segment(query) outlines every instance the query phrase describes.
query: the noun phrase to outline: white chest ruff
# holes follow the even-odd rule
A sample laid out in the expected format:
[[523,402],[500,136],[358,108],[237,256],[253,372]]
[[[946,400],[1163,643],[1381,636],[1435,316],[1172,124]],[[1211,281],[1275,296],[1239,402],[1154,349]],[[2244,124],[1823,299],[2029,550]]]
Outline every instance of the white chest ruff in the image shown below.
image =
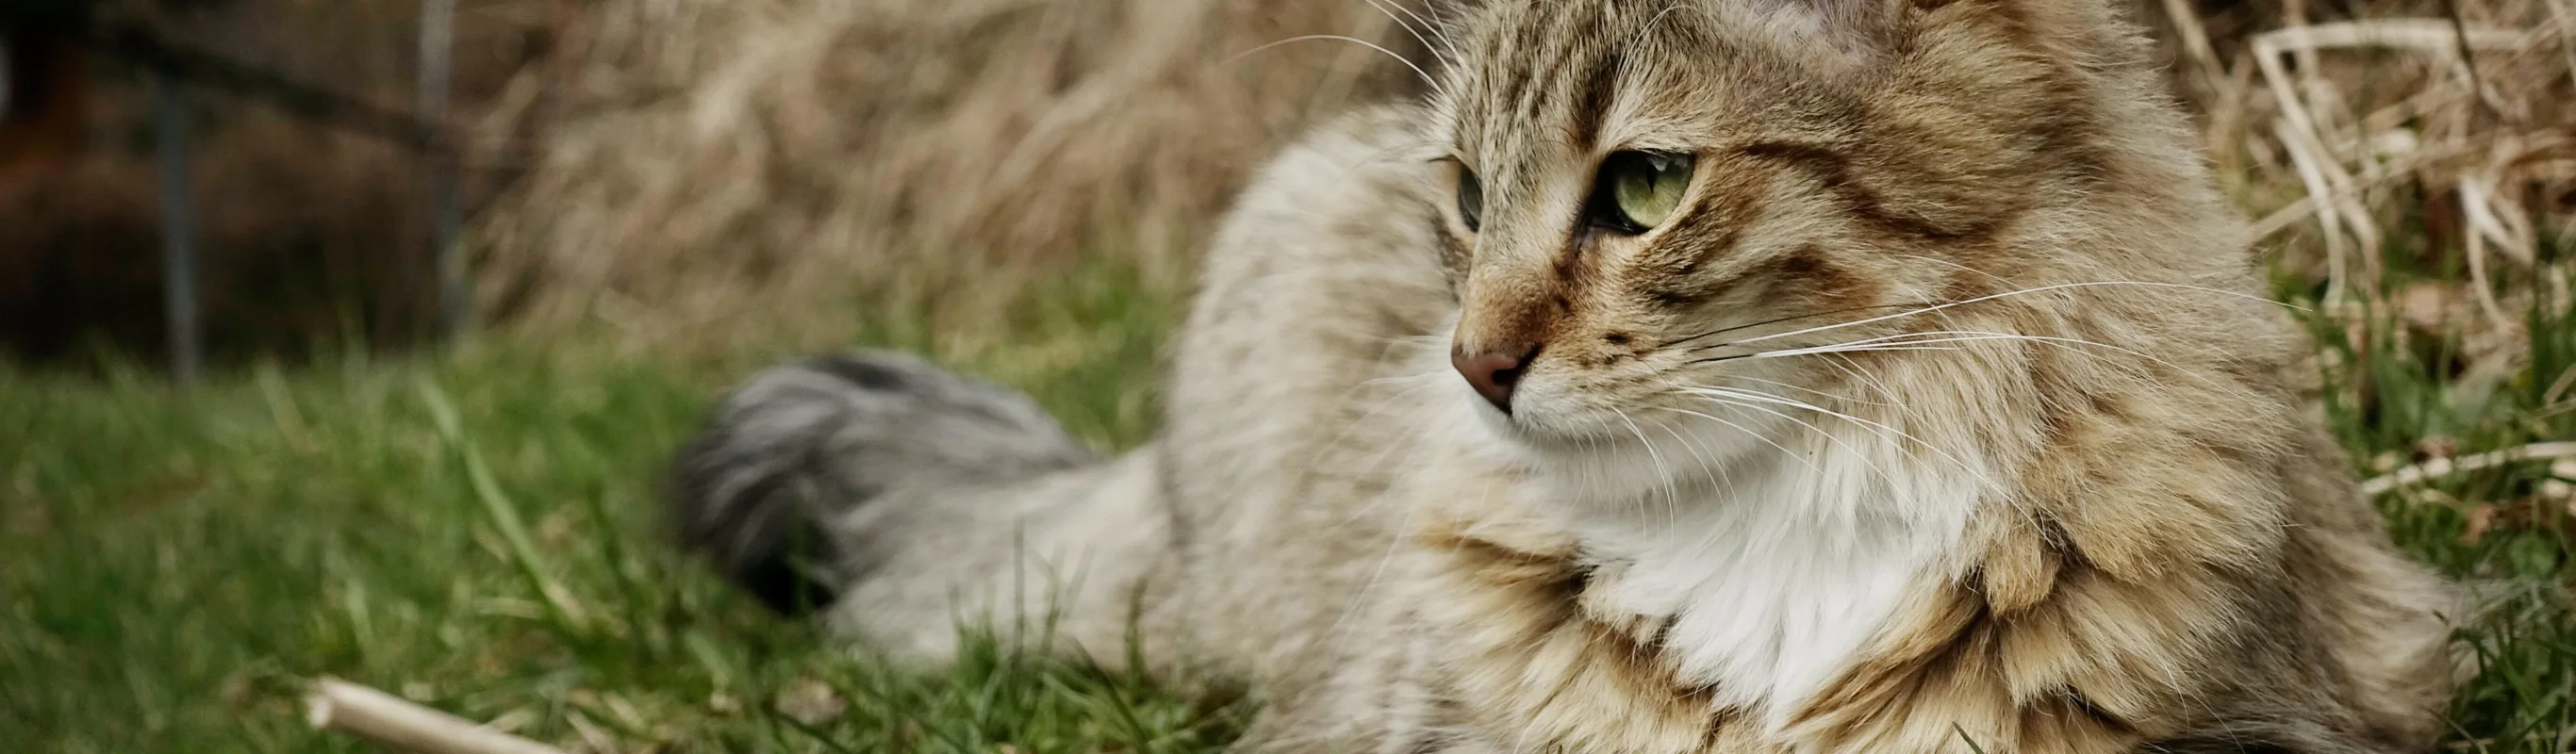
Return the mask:
[[1754,711],[1773,727],[1858,661],[1867,644],[1911,596],[1952,576],[1947,570],[1983,485],[1957,461],[1904,450],[1897,439],[1855,433],[1834,439],[1808,433],[1806,442],[1782,440],[1788,452],[1752,456],[1702,483],[1676,487],[1679,499],[1652,498],[1623,505],[1590,505],[1573,525],[1586,557],[1599,566],[1583,599],[1588,608],[1663,622],[1661,651],[1681,682],[1713,689],[1718,706]]

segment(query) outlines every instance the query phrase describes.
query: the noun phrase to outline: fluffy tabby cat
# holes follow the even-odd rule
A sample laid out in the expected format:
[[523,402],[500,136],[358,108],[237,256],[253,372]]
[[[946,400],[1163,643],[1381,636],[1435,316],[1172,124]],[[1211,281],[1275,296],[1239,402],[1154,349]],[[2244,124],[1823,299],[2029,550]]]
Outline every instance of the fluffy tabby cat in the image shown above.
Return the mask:
[[1321,130],[1268,165],[1218,233],[1177,351],[1161,438],[1119,459],[1093,460],[1025,398],[888,353],[826,358],[767,371],[737,391],[677,461],[679,512],[691,541],[776,605],[829,604],[828,621],[850,636],[934,658],[953,649],[954,620],[1057,609],[1065,642],[1119,659],[1132,625],[1161,670],[1248,678],[1267,706],[1240,747],[1251,752],[2397,752],[2429,745],[2448,689],[2447,585],[2396,554],[2310,408],[2303,341],[2261,290],[2259,271],[2134,30],[2101,0],[1534,0],[1491,3],[1433,34],[1450,61],[1427,102],[1360,113]]

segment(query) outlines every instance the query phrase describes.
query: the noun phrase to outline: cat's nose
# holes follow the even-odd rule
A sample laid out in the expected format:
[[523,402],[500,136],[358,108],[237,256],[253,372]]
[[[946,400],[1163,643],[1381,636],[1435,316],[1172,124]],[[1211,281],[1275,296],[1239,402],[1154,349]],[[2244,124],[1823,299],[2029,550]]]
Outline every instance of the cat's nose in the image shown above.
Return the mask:
[[1516,354],[1505,352],[1485,352],[1481,353],[1453,352],[1453,365],[1477,393],[1506,414],[1510,413],[1510,404],[1515,386],[1536,349],[1531,347]]

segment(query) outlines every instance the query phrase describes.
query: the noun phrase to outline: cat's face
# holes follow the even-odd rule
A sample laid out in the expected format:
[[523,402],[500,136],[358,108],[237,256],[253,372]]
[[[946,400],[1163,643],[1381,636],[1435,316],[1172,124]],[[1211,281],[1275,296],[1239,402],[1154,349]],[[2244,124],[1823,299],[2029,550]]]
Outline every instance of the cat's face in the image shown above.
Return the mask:
[[2004,241],[2025,214],[2073,203],[2101,179],[2083,71],[2059,51],[2042,0],[1889,3],[1866,0],[1564,0],[1490,5],[1450,34],[1458,49],[1434,100],[1434,136],[1455,196],[1440,220],[1462,313],[1452,342],[1460,372],[1493,405],[1487,416],[1510,435],[1534,445],[1586,446],[1684,426],[1771,424],[1781,412],[1727,405],[1708,390],[1745,390],[1812,401],[1799,390],[1845,383],[1894,350],[1797,356],[1782,351],[1937,329],[1938,320],[1915,316],[1800,332],[1995,292],[2008,277],[2063,277],[2037,268],[2097,263],[2033,254]]

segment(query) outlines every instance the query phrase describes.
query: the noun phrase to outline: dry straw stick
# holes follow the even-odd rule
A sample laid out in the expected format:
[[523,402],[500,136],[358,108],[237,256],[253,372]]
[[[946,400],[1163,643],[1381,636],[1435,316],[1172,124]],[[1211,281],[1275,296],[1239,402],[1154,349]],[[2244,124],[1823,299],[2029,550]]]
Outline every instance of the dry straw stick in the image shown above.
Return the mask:
[[[2258,35],[2254,40],[2254,61],[2281,112],[2274,134],[2290,157],[2310,197],[2303,204],[2319,223],[2328,256],[2328,301],[2337,301],[2349,287],[2346,234],[2360,247],[2356,251],[2366,277],[2376,279],[2380,242],[2374,220],[2360,195],[2365,184],[2377,182],[2378,176],[2354,176],[2339,158],[2337,145],[2357,149],[2362,145],[2329,137],[2329,130],[2311,111],[2326,84],[2317,77],[2312,57],[2321,50],[2363,48],[2408,49],[2439,58],[2478,96],[2476,71],[2467,55],[2474,50],[2512,51],[2527,48],[2542,39],[2541,33],[2467,27],[2454,19],[2417,18],[2368,20],[2312,25],[2300,24]],[[2482,194],[2463,192],[2473,224],[2483,218]],[[2302,58],[2295,78],[2284,66],[2285,55]],[[2500,319],[2492,301],[2481,297],[2491,319]],[[2484,273],[2481,259],[2472,258],[2473,273]],[[2486,234],[2496,223],[2488,222],[2472,229]],[[2485,237],[2470,238],[2474,255]],[[2276,216],[2263,225],[2277,231]],[[2355,159],[2369,173],[2368,160]]]
[[2203,79],[2203,83],[2214,88],[2226,80],[2225,66],[2220,62],[2204,26],[2188,0],[2163,0],[2165,12],[2175,27],[2185,52]]
[[2361,490],[2367,495],[2378,495],[2402,486],[2417,484],[2433,478],[2494,467],[2517,462],[2576,457],[2576,442],[2561,441],[2538,443],[2455,458],[2436,459],[2399,469],[2390,474],[2370,479],[2361,484]]
[[373,688],[326,677],[318,682],[308,698],[308,719],[315,728],[331,729],[420,754],[564,754],[559,749],[495,730],[438,710],[419,705]]

